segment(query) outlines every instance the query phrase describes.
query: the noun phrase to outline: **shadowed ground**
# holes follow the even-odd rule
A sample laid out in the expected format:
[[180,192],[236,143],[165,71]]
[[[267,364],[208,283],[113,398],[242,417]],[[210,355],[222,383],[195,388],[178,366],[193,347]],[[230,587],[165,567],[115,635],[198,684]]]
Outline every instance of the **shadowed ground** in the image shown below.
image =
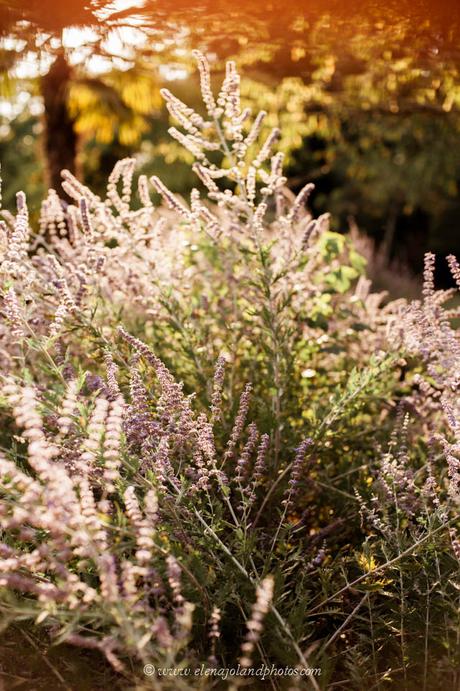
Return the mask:
[[65,645],[48,646],[43,636],[39,636],[36,631],[11,626],[0,638],[0,691],[9,691],[15,689],[22,691],[96,691],[110,688],[114,691],[121,688],[120,681],[102,657],[93,651],[88,651]]

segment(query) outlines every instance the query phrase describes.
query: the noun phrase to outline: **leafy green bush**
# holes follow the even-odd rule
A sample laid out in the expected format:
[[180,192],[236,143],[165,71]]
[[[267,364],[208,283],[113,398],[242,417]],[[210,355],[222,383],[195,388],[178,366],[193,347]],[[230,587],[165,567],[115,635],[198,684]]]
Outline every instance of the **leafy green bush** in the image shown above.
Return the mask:
[[[198,115],[166,90],[166,104],[185,132],[170,131],[198,159],[193,168],[210,192],[205,202],[194,189],[189,204],[173,195],[155,176],[150,180],[169,208],[152,206],[145,177],[138,179],[138,200],[131,199],[135,160],[121,160],[110,177],[104,201],[64,171],[65,190],[76,203],[65,208],[52,190],[43,204],[39,232],[31,234],[24,195],[18,193],[18,212],[2,225],[2,411],[0,587],[4,621],[29,620],[46,629],[54,641],[98,649],[129,683],[178,688],[207,683],[192,670],[240,668],[228,683],[238,686],[262,664],[294,670],[289,678],[270,676],[275,687],[372,688],[393,683],[399,688],[416,680],[431,688],[440,676],[455,683],[458,666],[459,543],[456,533],[459,484],[458,338],[441,303],[451,295],[434,291],[432,258],[428,255],[423,302],[408,305],[403,300],[383,305],[383,295],[371,294],[363,261],[346,238],[329,230],[327,216],[312,219],[304,206],[312,186],[307,185],[293,201],[286,197],[281,155],[272,152],[278,136],[276,129],[260,147],[256,143],[263,112],[248,126],[249,113],[239,110],[239,76],[231,62],[217,101],[211,93],[207,62],[197,53],[206,116]],[[185,676],[142,676],[142,665],[180,669]],[[458,278],[458,264],[450,257],[452,273]]]

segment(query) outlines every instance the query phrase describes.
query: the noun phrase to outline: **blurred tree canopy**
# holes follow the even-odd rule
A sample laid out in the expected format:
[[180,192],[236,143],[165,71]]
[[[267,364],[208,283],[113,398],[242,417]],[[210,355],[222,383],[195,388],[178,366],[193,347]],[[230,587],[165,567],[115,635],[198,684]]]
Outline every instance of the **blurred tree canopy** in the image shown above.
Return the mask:
[[[460,118],[460,6],[444,0],[356,1],[273,0],[263,5],[255,0],[234,4],[225,0],[111,2],[72,0],[62,5],[53,0],[0,0],[0,35],[3,96],[13,101],[16,93],[29,93],[43,104],[41,115],[25,107],[3,124],[0,148],[6,182],[42,192],[36,178],[42,178],[36,132],[41,128],[49,182],[59,190],[59,168],[67,167],[84,174],[88,183],[100,186],[117,157],[140,151],[139,162],[146,172],[158,171],[173,188],[186,192],[195,183],[184,165],[187,159],[167,137],[167,117],[159,98],[160,83],[193,73],[189,50],[197,46],[209,55],[219,80],[225,59],[234,57],[242,68],[244,96],[248,104],[268,110],[267,127],[280,124],[283,134],[281,146],[287,155],[290,186],[295,190],[310,178],[318,186],[312,200],[314,211],[331,210],[338,229],[346,229],[350,218],[377,238],[388,258],[396,254],[418,270],[424,249],[460,252],[459,152]],[[197,105],[196,76],[173,85],[187,101]],[[40,66],[36,75],[22,76],[17,64],[29,53]],[[36,160],[36,174],[26,176]],[[12,197],[6,186],[5,203]]]
[[[90,3],[74,0],[62,4],[53,0],[2,0],[0,7],[0,36],[4,39],[0,55],[3,77],[3,91],[11,96],[15,89],[24,88],[24,83],[11,77],[15,67],[29,54],[37,65],[37,76],[28,79],[30,92],[40,94],[43,104],[44,148],[49,184],[60,191],[60,171],[65,168],[79,174],[77,153],[80,135],[93,135],[103,144],[119,142],[122,146],[138,145],[142,134],[148,129],[144,116],[157,110],[161,106],[158,84],[151,70],[143,70],[133,50],[125,44],[118,55],[112,54],[106,44],[108,33],[123,26],[123,21],[109,19],[112,3],[105,0],[94,0]],[[94,77],[88,64],[95,57],[104,60],[107,68],[103,76]],[[77,50],[80,54],[75,65],[71,64]],[[70,28],[71,35],[65,35]]]

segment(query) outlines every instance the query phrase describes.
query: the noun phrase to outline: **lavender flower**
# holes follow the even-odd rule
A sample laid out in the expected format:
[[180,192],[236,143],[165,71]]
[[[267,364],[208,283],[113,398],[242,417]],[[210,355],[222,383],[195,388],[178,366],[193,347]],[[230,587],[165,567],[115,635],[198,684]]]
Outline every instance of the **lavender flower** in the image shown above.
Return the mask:
[[244,447],[240,457],[236,465],[236,481],[240,484],[247,479],[249,472],[249,465],[252,454],[256,446],[258,440],[259,434],[255,423],[251,423],[248,427],[248,439]]
[[298,494],[300,482],[303,476],[304,464],[307,452],[314,442],[309,438],[302,442],[297,449],[290,473],[290,478],[288,482],[288,486],[285,492],[284,498],[285,510],[289,512],[293,507],[294,500]]
[[448,264],[452,275],[459,289],[460,289],[460,265],[458,261],[454,255],[449,255],[447,258]]
[[209,66],[207,61],[200,51],[194,50],[192,53],[197,62],[200,74],[200,84],[202,96],[208,113],[212,118],[216,117],[217,106],[214,97],[212,93]]
[[238,411],[234,423],[230,438],[227,444],[227,448],[224,455],[224,463],[233,457],[236,446],[241,436],[245,423],[249,407],[250,399],[252,388],[252,384],[246,384],[245,388],[240,398]]
[[11,286],[4,297],[4,303],[3,307],[7,318],[11,325],[11,334],[15,337],[21,339],[25,337],[24,324],[24,318],[15,290]]
[[244,642],[241,646],[242,655],[239,660],[240,664],[243,668],[249,668],[252,663],[252,655],[255,647],[260,638],[263,628],[263,621],[269,610],[273,598],[274,584],[274,578],[268,575],[258,586],[256,592],[256,601],[253,606],[251,616],[246,625],[247,629],[247,633]]
[[213,381],[213,387],[211,401],[211,407],[212,421],[214,422],[220,420],[222,415],[222,395],[225,372],[227,361],[225,356],[221,354],[218,359],[216,364]]

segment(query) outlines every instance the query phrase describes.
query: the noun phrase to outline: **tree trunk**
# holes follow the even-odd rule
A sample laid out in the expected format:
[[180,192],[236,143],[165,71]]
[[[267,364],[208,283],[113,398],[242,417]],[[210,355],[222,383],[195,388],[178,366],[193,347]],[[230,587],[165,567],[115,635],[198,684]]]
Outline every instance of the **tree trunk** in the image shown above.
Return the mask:
[[77,173],[77,155],[78,137],[74,127],[74,122],[68,111],[67,103],[68,89],[72,76],[72,69],[62,51],[57,57],[47,74],[42,77],[41,88],[44,104],[44,115],[45,133],[44,144],[49,186],[56,190],[59,196],[67,200],[67,196],[61,188],[61,170],[66,169],[75,174]]
[[385,226],[383,238],[379,250],[380,259],[383,267],[389,267],[391,259],[398,218],[400,211],[400,205],[395,201],[389,210],[387,220]]

